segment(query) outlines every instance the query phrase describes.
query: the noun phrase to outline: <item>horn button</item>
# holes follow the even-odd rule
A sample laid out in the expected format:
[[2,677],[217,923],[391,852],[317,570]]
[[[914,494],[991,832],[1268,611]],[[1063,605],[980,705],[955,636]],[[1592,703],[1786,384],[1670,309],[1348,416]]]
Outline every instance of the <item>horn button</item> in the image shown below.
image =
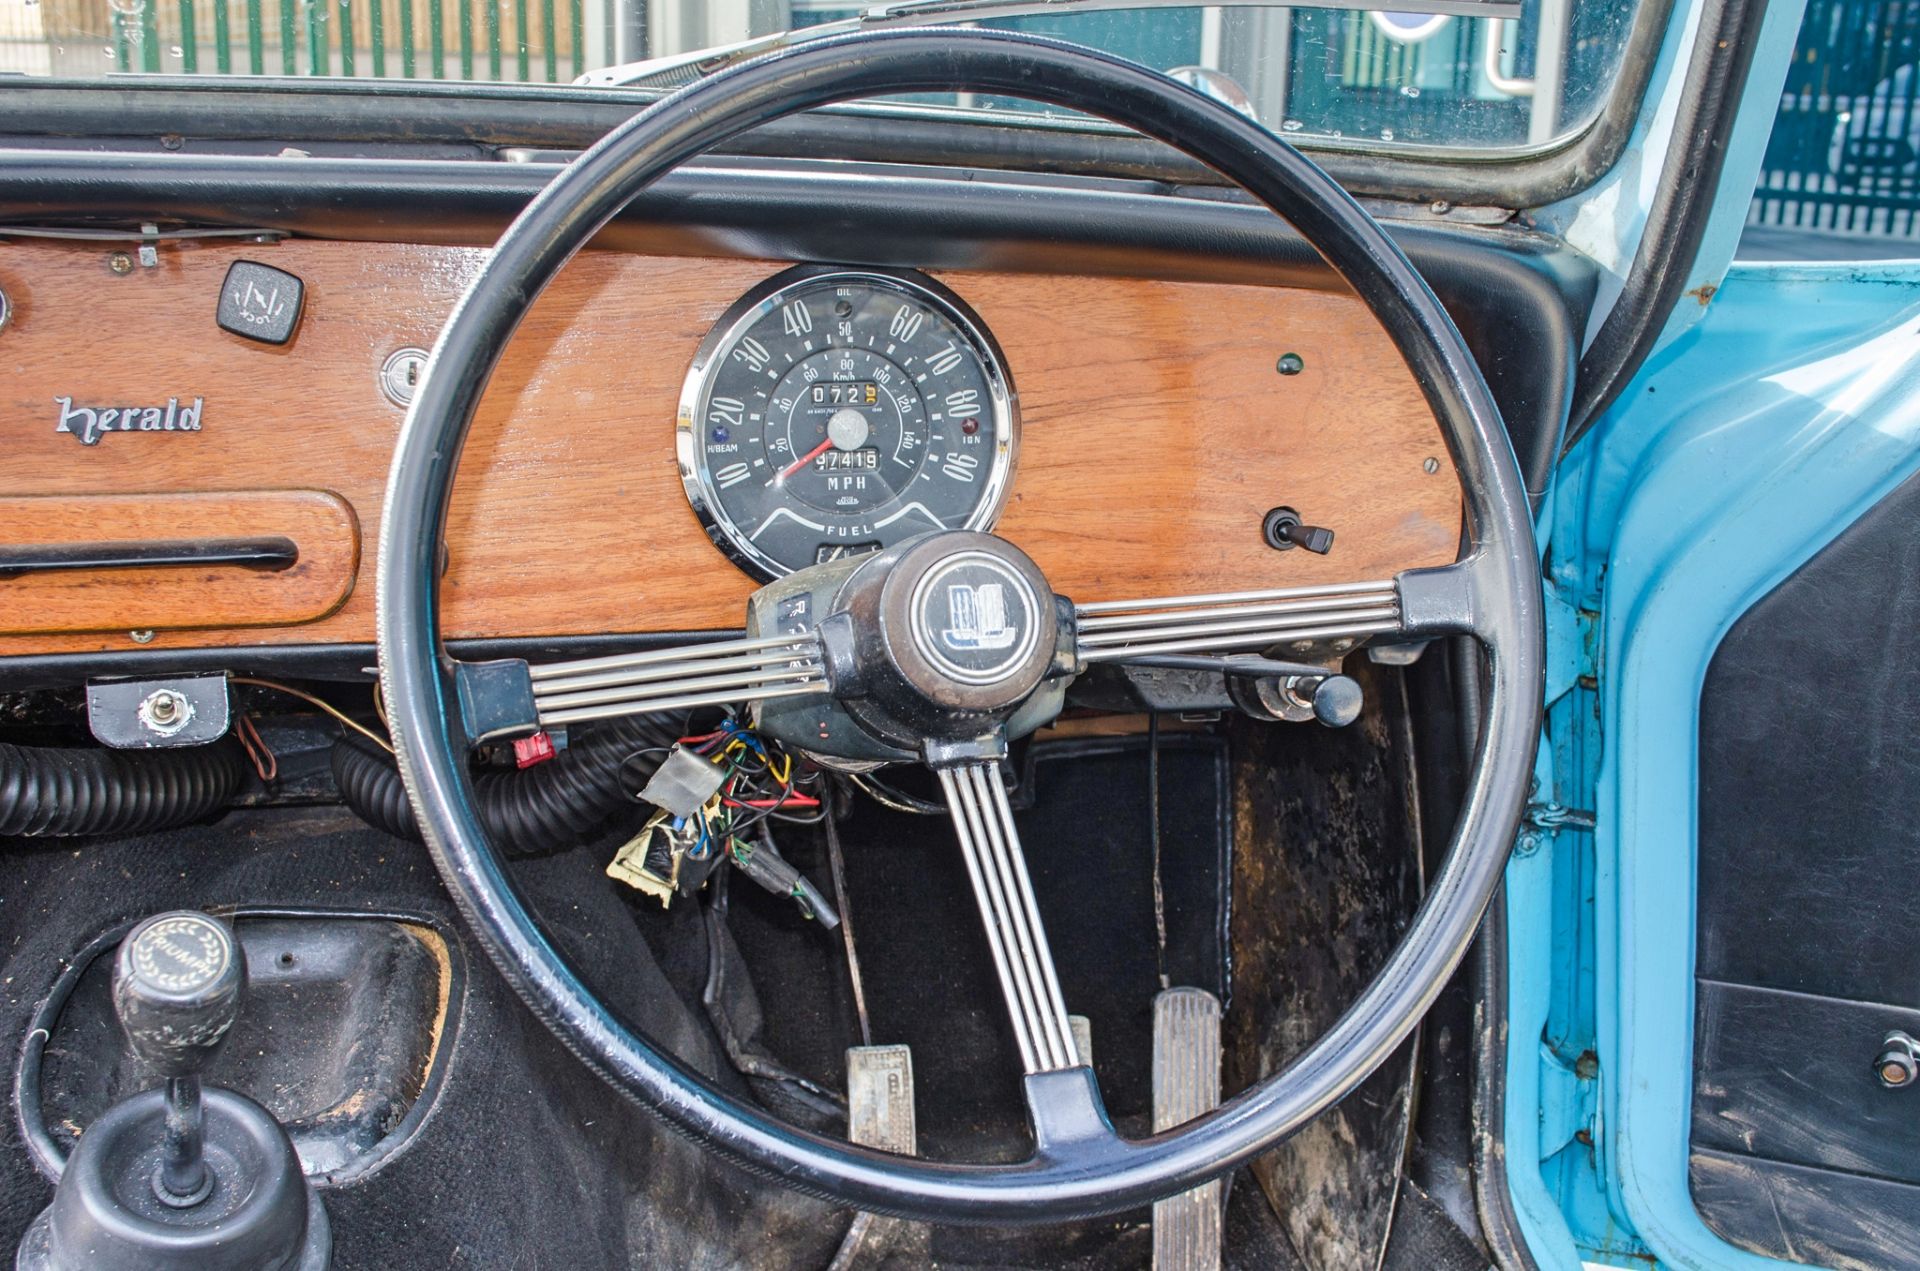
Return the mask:
[[[817,624],[833,702],[765,703],[760,726],[818,754],[854,759],[930,757],[959,743],[979,742],[991,749],[1057,715],[1066,677],[1073,671],[1072,606],[1054,594],[1030,557],[1006,541],[984,533],[953,531],[920,536],[860,560],[835,562],[802,570],[761,590],[749,607],[754,634],[797,634]],[[1051,679],[1055,691],[1039,691]]]

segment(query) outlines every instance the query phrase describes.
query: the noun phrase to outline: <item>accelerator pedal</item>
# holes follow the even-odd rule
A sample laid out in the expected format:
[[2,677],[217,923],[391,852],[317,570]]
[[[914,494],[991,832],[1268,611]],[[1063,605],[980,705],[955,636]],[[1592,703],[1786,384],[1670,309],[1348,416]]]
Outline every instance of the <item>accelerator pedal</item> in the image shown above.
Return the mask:
[[[1184,986],[1163,991],[1154,999],[1152,1070],[1154,1132],[1167,1130],[1215,1108],[1220,1102],[1221,1036],[1221,1004],[1210,991]],[[1156,1271],[1217,1271],[1221,1267],[1224,1212],[1221,1181],[1215,1180],[1185,1193],[1155,1203],[1153,1213],[1153,1266]]]
[[[903,1045],[850,1047],[846,1053],[848,1090],[848,1138],[855,1144],[905,1155],[918,1154],[913,1071],[910,1047]],[[848,1271],[861,1266],[878,1266],[896,1259],[911,1265],[924,1265],[930,1256],[929,1231],[924,1224],[863,1212],[857,1213],[828,1271]]]

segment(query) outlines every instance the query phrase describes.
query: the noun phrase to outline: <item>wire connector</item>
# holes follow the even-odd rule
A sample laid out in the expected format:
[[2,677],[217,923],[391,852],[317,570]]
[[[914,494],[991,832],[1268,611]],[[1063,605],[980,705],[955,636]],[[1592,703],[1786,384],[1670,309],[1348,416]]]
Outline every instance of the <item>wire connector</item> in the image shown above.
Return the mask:
[[680,818],[693,818],[718,793],[728,774],[726,767],[698,754],[683,743],[675,745],[639,794],[640,798],[661,808]]

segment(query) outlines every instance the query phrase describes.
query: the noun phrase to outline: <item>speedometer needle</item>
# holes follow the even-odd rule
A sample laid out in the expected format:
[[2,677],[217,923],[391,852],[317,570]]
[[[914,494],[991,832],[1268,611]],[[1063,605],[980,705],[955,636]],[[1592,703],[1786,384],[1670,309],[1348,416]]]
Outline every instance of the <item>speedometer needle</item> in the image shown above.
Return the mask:
[[780,472],[776,478],[776,482],[783,482],[787,478],[804,467],[820,455],[835,445],[834,440],[830,437],[823,440],[813,449]]

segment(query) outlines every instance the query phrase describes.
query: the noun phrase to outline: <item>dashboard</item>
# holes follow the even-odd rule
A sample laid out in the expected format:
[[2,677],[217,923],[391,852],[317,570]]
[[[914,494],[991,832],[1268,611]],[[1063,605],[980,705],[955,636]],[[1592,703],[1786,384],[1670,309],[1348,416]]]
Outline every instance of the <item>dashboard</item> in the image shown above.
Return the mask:
[[[441,589],[448,637],[501,639],[735,629],[758,581],[838,553],[863,551],[936,526],[991,528],[1023,546],[1061,592],[1089,601],[1378,579],[1457,556],[1462,498],[1453,466],[1410,373],[1356,297],[1322,288],[993,269],[866,267],[759,257],[588,250],[531,310],[494,378],[462,460]],[[370,569],[393,438],[424,356],[485,251],[445,244],[213,238],[163,241],[147,261],[125,244],[12,239],[0,245],[0,421],[7,452],[0,499],[0,656],[370,642],[374,617]],[[1276,507],[1334,532],[1326,554],[1271,546],[1262,525]]]

